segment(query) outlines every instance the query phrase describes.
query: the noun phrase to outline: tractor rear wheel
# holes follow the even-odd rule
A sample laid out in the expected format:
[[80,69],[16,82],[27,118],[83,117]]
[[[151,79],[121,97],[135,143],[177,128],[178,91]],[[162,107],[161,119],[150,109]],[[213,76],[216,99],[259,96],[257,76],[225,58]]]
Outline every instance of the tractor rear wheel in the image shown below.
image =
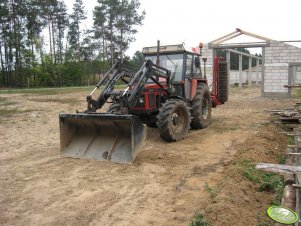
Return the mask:
[[197,87],[196,95],[195,96],[192,103],[192,108],[191,112],[192,116],[191,124],[190,125],[192,129],[201,129],[207,127],[211,122],[211,98],[209,90],[208,85],[204,83],[199,83]]
[[189,110],[188,109],[187,105],[184,101],[176,99],[172,99],[165,102],[160,109],[157,118],[157,125],[160,131],[160,135],[164,140],[169,142],[173,141],[177,141],[185,138],[186,137],[188,132],[191,119]]

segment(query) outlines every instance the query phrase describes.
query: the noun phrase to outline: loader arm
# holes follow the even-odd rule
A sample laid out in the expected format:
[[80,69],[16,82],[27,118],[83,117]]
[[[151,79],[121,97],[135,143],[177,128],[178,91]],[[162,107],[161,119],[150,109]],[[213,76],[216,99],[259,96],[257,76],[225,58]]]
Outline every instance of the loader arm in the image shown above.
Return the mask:
[[[116,83],[120,80],[127,84],[128,84],[127,80],[124,78],[128,78],[129,82],[131,77],[132,78],[134,73],[134,69],[131,68],[122,64],[118,61],[117,61],[104,76],[98,83],[94,89],[87,97],[87,111],[85,112],[94,112],[98,109],[102,108],[103,106],[111,95],[114,90]],[[96,100],[92,98],[93,93],[103,84],[105,84],[105,87],[104,88]],[[105,83],[107,81],[106,85]]]
[[[136,104],[144,89],[146,82],[150,79],[166,92],[165,93],[169,96],[170,92],[168,89],[166,89],[158,82],[156,78],[162,78],[166,79],[166,83],[169,84],[171,72],[170,71],[164,68],[157,65],[153,64],[151,60],[146,60],[138,72],[136,73],[134,77],[128,85],[128,87],[123,94],[124,97],[129,91],[129,95],[127,99],[127,103],[128,107],[134,107]],[[129,88],[134,87],[130,92],[129,90],[131,89]]]

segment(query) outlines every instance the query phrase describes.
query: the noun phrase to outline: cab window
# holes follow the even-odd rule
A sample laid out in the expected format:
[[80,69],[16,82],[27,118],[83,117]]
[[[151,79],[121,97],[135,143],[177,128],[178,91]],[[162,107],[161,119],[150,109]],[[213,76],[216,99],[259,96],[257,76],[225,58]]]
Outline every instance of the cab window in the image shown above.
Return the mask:
[[189,54],[187,54],[186,61],[185,77],[191,77],[192,72],[193,60],[193,55]]

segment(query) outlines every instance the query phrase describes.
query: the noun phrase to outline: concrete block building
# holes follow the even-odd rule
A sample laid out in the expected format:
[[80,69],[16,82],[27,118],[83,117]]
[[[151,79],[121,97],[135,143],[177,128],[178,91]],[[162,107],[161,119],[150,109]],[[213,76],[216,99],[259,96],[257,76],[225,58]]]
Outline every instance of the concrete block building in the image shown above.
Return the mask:
[[[291,89],[283,87],[286,85],[290,86],[296,84],[301,85],[301,48],[288,44],[288,41],[278,41],[244,31],[237,29],[233,32],[204,45],[202,52],[202,57],[208,59],[206,64],[207,68],[206,71],[207,75],[213,75],[213,59],[217,49],[222,49],[232,51],[230,50],[237,47],[250,48],[255,48],[262,47],[262,64],[260,67],[262,91],[262,97],[291,97]],[[225,42],[242,34],[248,36],[261,40],[260,42],[250,43],[237,43],[239,44],[232,43],[230,44]],[[253,76],[252,73],[251,64],[249,67],[249,75],[248,79],[251,86]],[[243,74],[242,70],[240,70],[240,87],[245,77]],[[230,58],[230,54],[227,54],[227,62]],[[211,76],[208,76],[209,82],[211,82]],[[257,80],[259,78],[257,70]],[[252,58],[256,56],[248,56]],[[230,73],[229,67],[228,65],[229,75]]]
[[265,48],[264,54],[265,58],[264,68],[263,89],[263,96],[268,97],[290,97],[290,89],[283,87],[286,85],[301,84],[301,79],[298,73],[301,73],[301,48],[296,47],[279,41],[271,40],[269,46]]

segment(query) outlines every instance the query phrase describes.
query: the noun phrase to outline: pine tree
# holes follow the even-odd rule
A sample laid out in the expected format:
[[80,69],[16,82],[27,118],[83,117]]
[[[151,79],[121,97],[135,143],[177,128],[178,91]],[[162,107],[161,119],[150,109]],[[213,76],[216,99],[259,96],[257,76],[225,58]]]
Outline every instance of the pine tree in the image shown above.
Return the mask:
[[73,60],[78,61],[80,61],[80,38],[82,33],[80,29],[80,25],[82,21],[86,19],[84,8],[82,1],[83,0],[76,0],[73,6],[73,12],[70,16],[71,21],[69,25],[68,40],[70,47],[69,51],[70,51]]
[[128,47],[131,42],[135,41],[133,35],[137,33],[137,31],[135,28],[136,25],[142,25],[142,22],[145,16],[145,11],[143,11],[140,15],[138,11],[140,7],[140,2],[137,0],[131,0],[130,2],[127,0],[121,0],[120,4],[119,4],[117,17],[116,28],[118,33],[119,33],[118,37],[119,45],[119,54],[121,61],[122,62],[123,62],[123,58],[124,52]]
[[123,62],[124,51],[126,50],[131,42],[135,40],[133,36],[137,31],[134,26],[141,25],[145,15],[144,10],[140,15],[138,11],[140,4],[138,0],[98,0],[99,5],[95,7],[94,12],[94,25],[96,33],[95,37],[99,37],[96,35],[101,33],[103,42],[103,48],[106,40],[109,44],[108,46],[110,51],[111,61],[113,65],[115,57],[119,51],[119,56]]

